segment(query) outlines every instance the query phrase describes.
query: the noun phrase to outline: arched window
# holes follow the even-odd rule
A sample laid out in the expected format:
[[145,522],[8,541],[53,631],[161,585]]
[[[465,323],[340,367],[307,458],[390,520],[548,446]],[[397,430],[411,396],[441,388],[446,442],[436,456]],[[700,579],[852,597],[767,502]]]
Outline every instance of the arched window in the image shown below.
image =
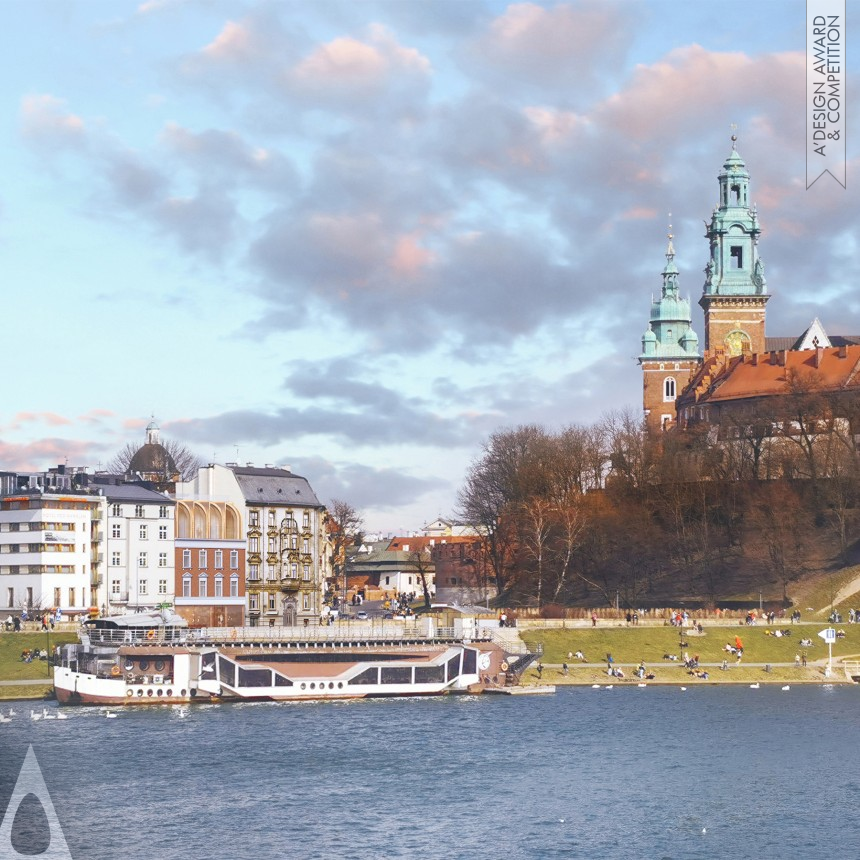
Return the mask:
[[664,401],[669,402],[676,400],[676,383],[675,379],[671,377],[667,377],[664,381]]

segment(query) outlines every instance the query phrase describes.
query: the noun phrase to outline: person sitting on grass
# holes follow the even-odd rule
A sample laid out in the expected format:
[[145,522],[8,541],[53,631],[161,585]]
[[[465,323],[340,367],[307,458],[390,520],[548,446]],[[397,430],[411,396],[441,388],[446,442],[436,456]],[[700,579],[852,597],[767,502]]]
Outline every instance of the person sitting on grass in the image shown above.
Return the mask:
[[582,662],[587,662],[586,658],[582,651],[581,650],[577,650],[573,656]]

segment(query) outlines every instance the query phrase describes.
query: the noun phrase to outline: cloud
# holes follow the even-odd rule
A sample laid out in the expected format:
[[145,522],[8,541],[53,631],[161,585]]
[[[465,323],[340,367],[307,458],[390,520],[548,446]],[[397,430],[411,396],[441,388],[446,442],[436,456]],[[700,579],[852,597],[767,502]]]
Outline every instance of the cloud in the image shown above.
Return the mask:
[[492,81],[503,80],[507,88],[515,92],[522,89],[566,90],[566,99],[577,100],[590,95],[603,77],[620,67],[640,16],[638,4],[587,0],[577,3],[560,3],[552,7],[528,2],[510,4],[503,13],[491,21],[483,34],[473,41],[465,53],[467,65]]
[[99,442],[76,440],[62,438],[48,437],[38,439],[22,444],[0,440],[0,461],[3,465],[3,469],[9,471],[43,471],[57,464],[66,464],[79,466],[92,465],[105,450]]
[[22,133],[30,143],[41,146],[82,147],[86,142],[86,127],[82,118],[72,113],[67,109],[65,101],[49,94],[34,94],[24,96],[21,101],[20,117]]
[[19,430],[28,424],[42,423],[52,427],[63,426],[69,426],[74,423],[71,419],[51,412],[20,412],[15,414],[11,422],[6,429],[9,430]]
[[319,457],[297,458],[289,464],[295,473],[313,476],[313,487],[318,497],[325,504],[336,498],[348,499],[360,513],[370,509],[389,512],[420,501],[422,497],[434,491],[448,487],[447,481],[438,478],[418,477],[402,469],[388,468],[377,468],[354,462],[336,462]]

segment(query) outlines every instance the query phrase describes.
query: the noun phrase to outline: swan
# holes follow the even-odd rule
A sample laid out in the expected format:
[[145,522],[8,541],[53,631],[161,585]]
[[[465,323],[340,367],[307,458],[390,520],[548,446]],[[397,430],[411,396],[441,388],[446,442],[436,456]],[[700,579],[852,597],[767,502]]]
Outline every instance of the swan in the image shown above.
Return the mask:
[[760,686],[758,682],[749,685],[750,689],[759,689]]

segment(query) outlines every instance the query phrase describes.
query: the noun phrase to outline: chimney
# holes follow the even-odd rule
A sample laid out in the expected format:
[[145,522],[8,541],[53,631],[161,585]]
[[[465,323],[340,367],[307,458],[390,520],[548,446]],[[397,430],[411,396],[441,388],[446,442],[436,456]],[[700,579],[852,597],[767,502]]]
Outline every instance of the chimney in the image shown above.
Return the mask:
[[820,346],[815,348],[814,365],[816,369],[820,368],[821,362],[824,352],[824,348]]
[[777,355],[777,351],[770,351],[769,356],[769,362],[772,366],[778,364]]
[[847,358],[847,344],[842,344],[838,349],[838,356],[841,360]]
[[757,353],[753,353],[751,357],[751,362],[752,366],[757,367],[759,363],[759,354]]

